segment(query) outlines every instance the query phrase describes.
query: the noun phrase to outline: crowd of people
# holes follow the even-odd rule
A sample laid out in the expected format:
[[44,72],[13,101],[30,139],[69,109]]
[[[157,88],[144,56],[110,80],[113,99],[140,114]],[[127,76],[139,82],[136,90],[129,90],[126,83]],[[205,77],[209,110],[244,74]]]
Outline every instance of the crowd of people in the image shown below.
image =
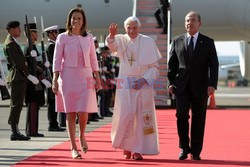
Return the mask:
[[[74,8],[68,12],[66,23],[66,29],[59,29],[57,25],[47,27],[44,31],[49,39],[45,50],[46,54],[39,52],[36,45],[37,37],[37,28],[35,23],[26,23],[24,27],[28,43],[26,47],[22,50],[17,40],[21,33],[20,22],[16,21],[11,21],[6,24],[8,34],[4,43],[4,53],[8,62],[8,76],[6,82],[0,78],[0,85],[9,84],[11,91],[9,123],[12,133],[9,140],[30,140],[30,137],[43,137],[44,134],[39,133],[39,109],[47,102],[48,112],[48,131],[67,131],[70,142],[71,155],[73,159],[81,159],[82,155],[77,147],[76,140],[76,124],[79,124],[79,143],[81,151],[86,154],[89,149],[85,133],[87,123],[112,115],[111,141],[114,148],[123,150],[124,159],[144,160],[143,155],[156,155],[160,153],[158,129],[154,98],[154,82],[159,76],[159,62],[162,56],[154,40],[150,37],[140,33],[141,23],[137,17],[131,16],[124,21],[125,34],[118,34],[118,23],[109,24],[109,33],[105,40],[105,46],[100,47],[97,39],[87,31],[87,19],[83,8]],[[201,160],[200,154],[202,150],[205,124],[207,98],[216,90],[218,78],[218,60],[213,40],[198,32],[201,25],[201,16],[192,10],[185,17],[186,34],[173,38],[172,45],[169,55],[168,70],[169,85],[168,91],[176,96],[176,107],[177,127],[179,138],[179,146],[181,150],[178,160],[185,160],[191,152],[191,158],[195,160]],[[18,126],[20,115],[24,101],[27,107],[26,135],[20,133]],[[189,137],[189,112],[190,108],[192,112],[191,137]],[[47,92],[47,101],[45,99],[45,92]]]

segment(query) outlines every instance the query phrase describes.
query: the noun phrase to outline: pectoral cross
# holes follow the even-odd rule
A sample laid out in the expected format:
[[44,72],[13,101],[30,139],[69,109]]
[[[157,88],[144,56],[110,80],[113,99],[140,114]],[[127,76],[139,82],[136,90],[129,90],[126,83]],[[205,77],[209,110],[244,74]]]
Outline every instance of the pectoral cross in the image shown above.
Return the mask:
[[132,56],[128,58],[128,60],[130,64],[131,67],[132,65],[135,60],[133,56],[133,52],[131,55]]

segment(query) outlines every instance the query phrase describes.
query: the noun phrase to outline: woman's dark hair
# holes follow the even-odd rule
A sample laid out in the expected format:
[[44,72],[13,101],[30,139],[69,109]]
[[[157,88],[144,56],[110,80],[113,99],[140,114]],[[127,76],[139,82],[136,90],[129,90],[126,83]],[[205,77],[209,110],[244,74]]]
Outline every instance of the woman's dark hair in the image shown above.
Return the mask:
[[74,12],[78,12],[82,14],[83,18],[83,24],[81,28],[81,35],[85,37],[86,36],[87,36],[86,28],[87,22],[86,24],[87,20],[86,22],[86,17],[85,13],[82,8],[75,8],[71,9],[67,17],[66,28],[68,32],[69,35],[72,35],[72,28],[71,23],[72,15]]

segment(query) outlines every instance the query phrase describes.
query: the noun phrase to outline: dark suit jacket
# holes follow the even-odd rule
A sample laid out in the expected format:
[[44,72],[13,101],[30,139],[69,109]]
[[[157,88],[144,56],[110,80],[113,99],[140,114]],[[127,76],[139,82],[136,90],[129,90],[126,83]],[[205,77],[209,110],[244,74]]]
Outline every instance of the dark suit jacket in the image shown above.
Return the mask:
[[8,35],[4,43],[4,47],[3,50],[5,55],[8,62],[9,69],[9,73],[7,77],[7,82],[28,81],[27,78],[27,77],[29,74],[28,70],[28,66],[25,58],[23,52],[20,47],[10,35]]
[[207,90],[208,86],[213,86],[211,87],[217,88],[218,74],[218,65],[219,67],[218,59],[214,43],[214,40],[210,38],[199,33],[197,41],[195,46],[194,55],[191,61],[189,58],[187,48],[187,38],[186,34],[177,37],[173,39],[171,49],[169,56],[170,56],[168,64],[168,77],[170,84],[175,86],[174,93],[177,95],[181,94],[187,87],[195,97],[202,97],[207,96]]

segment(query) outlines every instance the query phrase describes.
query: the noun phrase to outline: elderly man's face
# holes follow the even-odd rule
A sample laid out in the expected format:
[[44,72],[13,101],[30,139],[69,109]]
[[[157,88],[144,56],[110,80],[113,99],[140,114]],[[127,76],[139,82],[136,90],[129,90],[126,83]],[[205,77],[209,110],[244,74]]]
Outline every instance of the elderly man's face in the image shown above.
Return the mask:
[[198,19],[197,15],[193,14],[194,13],[189,13],[185,18],[185,27],[187,31],[190,35],[194,35],[199,29],[201,25],[201,23]]
[[138,25],[136,21],[132,21],[128,22],[125,28],[125,30],[129,37],[132,39],[136,38],[138,36],[140,28],[139,29]]

